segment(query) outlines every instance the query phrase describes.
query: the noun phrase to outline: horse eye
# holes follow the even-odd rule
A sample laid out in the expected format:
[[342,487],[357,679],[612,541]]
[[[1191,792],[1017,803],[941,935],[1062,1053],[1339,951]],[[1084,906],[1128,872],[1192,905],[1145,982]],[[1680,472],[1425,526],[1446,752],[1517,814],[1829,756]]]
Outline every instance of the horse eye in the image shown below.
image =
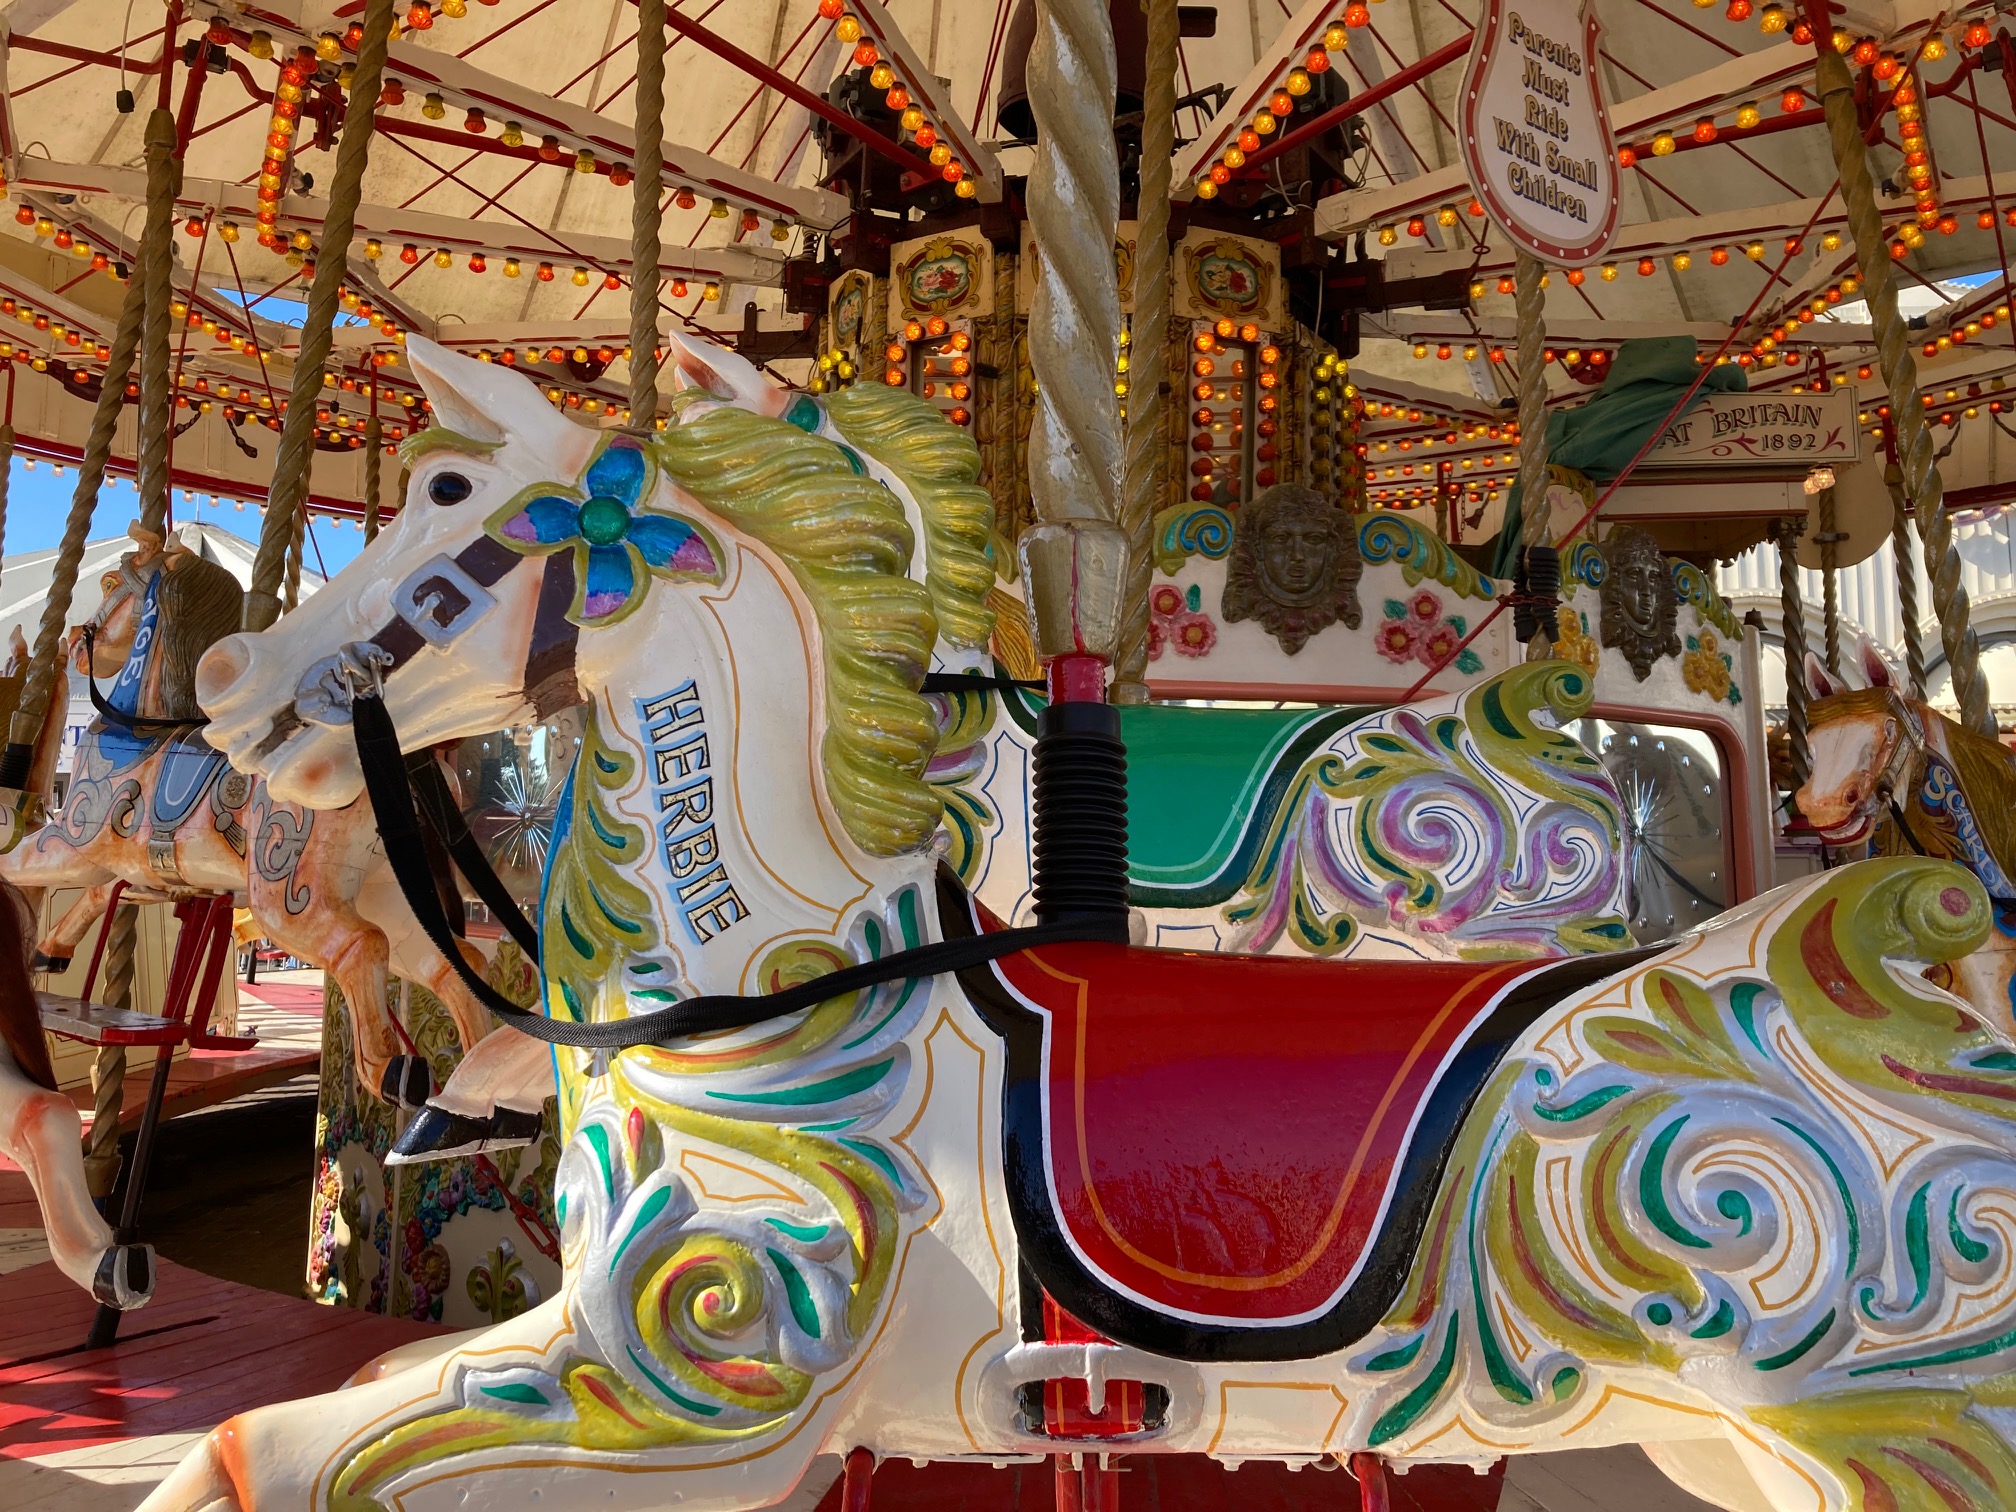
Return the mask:
[[469,498],[474,491],[474,486],[466,476],[452,472],[444,472],[432,477],[427,486],[428,497],[434,504],[446,506],[458,504]]

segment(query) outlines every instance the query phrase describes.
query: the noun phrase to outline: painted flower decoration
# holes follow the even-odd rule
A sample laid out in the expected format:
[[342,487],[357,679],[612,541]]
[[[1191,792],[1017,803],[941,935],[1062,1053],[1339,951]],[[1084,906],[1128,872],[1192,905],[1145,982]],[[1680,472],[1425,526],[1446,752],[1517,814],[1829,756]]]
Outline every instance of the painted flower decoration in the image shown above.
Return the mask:
[[1189,613],[1173,619],[1169,627],[1169,643],[1178,655],[1193,658],[1201,658],[1209,654],[1215,645],[1217,634],[1215,622],[1207,615],[1200,613]]
[[488,521],[489,533],[505,545],[526,555],[546,555],[567,546],[573,549],[577,593],[568,618],[586,629],[621,622],[642,603],[650,579],[720,581],[723,552],[705,529],[689,519],[643,507],[655,490],[658,470],[647,449],[629,437],[613,435],[605,439],[576,486],[540,484],[516,497]]
[[1418,653],[1421,660],[1432,666],[1438,666],[1454,658],[1461,643],[1461,634],[1449,622],[1443,621],[1431,625],[1422,635]]
[[1600,657],[1600,648],[1595,638],[1589,635],[1586,616],[1576,612],[1564,612],[1559,619],[1560,635],[1554,646],[1556,659],[1576,662],[1592,671],[1596,670]]
[[1704,628],[1698,636],[1688,636],[1682,660],[1683,681],[1689,690],[1704,695],[1717,702],[1741,703],[1741,695],[1733,680],[1733,657],[1722,652],[1719,639],[1712,630]]
[[1148,641],[1147,656],[1150,661],[1159,659],[1164,649],[1168,636],[1163,617],[1151,617],[1148,627]]
[[1424,590],[1417,593],[1408,604],[1408,611],[1413,618],[1425,624],[1433,624],[1441,618],[1442,607],[1438,596],[1431,591]]
[[1375,643],[1381,655],[1396,663],[1405,663],[1415,659],[1422,631],[1411,618],[1390,618],[1383,621],[1375,632]]
[[1159,616],[1173,616],[1184,611],[1186,606],[1183,592],[1173,584],[1163,584],[1154,588],[1151,593],[1151,611]]

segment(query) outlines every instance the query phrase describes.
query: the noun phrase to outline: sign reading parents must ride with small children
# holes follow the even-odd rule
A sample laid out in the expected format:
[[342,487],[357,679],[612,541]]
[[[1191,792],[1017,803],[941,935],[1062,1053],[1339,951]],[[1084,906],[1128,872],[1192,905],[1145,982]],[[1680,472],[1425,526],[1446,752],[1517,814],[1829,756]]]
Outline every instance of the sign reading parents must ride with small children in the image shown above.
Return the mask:
[[1461,146],[1465,167],[1490,219],[1520,248],[1545,261],[1572,265],[1602,256],[1614,237],[1618,214],[1618,171],[1597,64],[1597,27],[1593,13],[1573,0],[1488,0],[1474,40],[1463,84]]

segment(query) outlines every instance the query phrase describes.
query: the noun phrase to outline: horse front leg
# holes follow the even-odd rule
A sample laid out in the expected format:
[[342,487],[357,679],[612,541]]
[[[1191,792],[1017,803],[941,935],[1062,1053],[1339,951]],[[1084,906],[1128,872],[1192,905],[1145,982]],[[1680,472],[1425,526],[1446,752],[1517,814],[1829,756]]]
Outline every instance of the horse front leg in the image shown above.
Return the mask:
[[39,914],[44,895],[50,890],[83,887],[84,891],[37,943],[38,969],[63,970],[93,922],[102,916],[116,872],[67,844],[25,843],[0,859],[0,876],[19,889]]
[[316,893],[311,907],[300,913],[290,913],[285,905],[284,888],[277,891],[254,882],[251,893],[253,910],[268,939],[293,955],[317,963],[338,985],[350,1017],[357,1075],[366,1092],[384,1097],[388,1069],[402,1056],[389,1006],[388,949],[384,934],[357,913],[347,897]]
[[115,883],[108,881],[84,889],[37,943],[34,969],[61,972],[66,970],[86,935],[103,916],[109,904]]
[[102,1302],[123,1309],[137,1308],[150,1298],[154,1287],[153,1250],[145,1245],[120,1246],[90,1197],[82,1157],[82,1125],[76,1109],[64,1095],[29,1081],[0,1046],[0,1151],[24,1170],[41,1210],[52,1258],[64,1275]]
[[[674,1503],[693,1512],[734,1512],[774,1505],[799,1484],[821,1444],[819,1427],[780,1417],[768,1434],[733,1430],[668,1411],[643,1399],[621,1371],[602,1361],[576,1320],[573,1297],[566,1292],[509,1322],[467,1337],[398,1373],[362,1380],[327,1395],[261,1408],[233,1417],[208,1434],[142,1504],[140,1512],[379,1512],[414,1499],[475,1507],[515,1505],[525,1499],[527,1484],[544,1485],[547,1500],[613,1512],[655,1512]],[[810,1410],[831,1422],[837,1403]]]

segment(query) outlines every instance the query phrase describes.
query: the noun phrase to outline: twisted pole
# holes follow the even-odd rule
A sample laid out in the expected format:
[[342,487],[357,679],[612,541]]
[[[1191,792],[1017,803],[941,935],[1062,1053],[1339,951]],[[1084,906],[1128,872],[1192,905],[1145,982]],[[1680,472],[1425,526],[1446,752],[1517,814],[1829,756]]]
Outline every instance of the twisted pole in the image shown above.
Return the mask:
[[[88,1188],[93,1198],[108,1198],[115,1188],[121,1167],[119,1142],[126,1064],[125,1045],[100,1045],[92,1065],[93,1121],[85,1143],[84,1162]],[[137,940],[137,905],[123,902],[117,904],[107,942],[103,976],[103,1002],[110,1007],[124,1009],[132,1006]]]
[[1547,441],[1546,366],[1542,356],[1545,337],[1543,265],[1523,250],[1515,263],[1516,345],[1519,356],[1517,416],[1520,429],[1521,549],[1525,592],[1535,600],[1515,613],[1515,631],[1528,645],[1529,660],[1549,659],[1558,630],[1554,602],[1558,587],[1558,567],[1554,563],[1546,485]]
[[1145,703],[1150,589],[1153,577],[1153,524],[1166,488],[1167,342],[1170,303],[1169,194],[1174,146],[1175,77],[1178,64],[1178,21],[1175,0],[1147,0],[1147,31],[1137,218],[1137,237],[1122,522],[1127,535],[1127,565],[1121,605],[1122,619],[1112,698],[1117,703]]
[[1837,678],[1841,675],[1840,656],[1840,628],[1838,570],[1838,546],[1842,536],[1836,529],[1834,488],[1828,487],[1818,495],[1819,530],[1814,538],[1820,549],[1823,585],[1823,637],[1825,664],[1829,673]]
[[376,412],[376,402],[374,394],[372,412],[368,417],[365,430],[366,450],[364,469],[364,509],[363,526],[366,545],[373,541],[381,528],[381,510],[380,497],[382,458],[382,424]]
[[1781,627],[1784,643],[1787,702],[1787,728],[1794,790],[1804,785],[1812,772],[1811,749],[1808,733],[1808,698],[1804,678],[1804,658],[1807,644],[1795,549],[1802,526],[1797,520],[1780,520],[1771,533],[1778,547],[1781,606]]
[[632,265],[630,299],[630,424],[648,432],[655,422],[657,397],[658,271],[660,263],[660,199],[663,189],[664,35],[666,0],[638,0],[637,60],[634,121],[635,155],[632,204]]
[[1981,666],[1978,640],[1972,628],[1969,596],[1961,581],[1961,560],[1953,543],[1933,441],[1918,400],[1919,386],[1910,332],[1898,310],[1895,275],[1884,232],[1848,65],[1828,44],[1822,28],[1816,75],[1878,352],[1878,361],[1890,399],[1903,486],[1919,525],[1925,565],[1962,723],[1991,739],[1998,732]]
[[79,567],[123,406],[123,391],[135,355],[144,302],[143,282],[137,271],[129,281],[111,343],[111,353],[79,468],[77,481],[40,620],[20,701],[9,725],[7,747],[0,755],[0,788],[23,790],[29,781],[34,746],[49,706]]
[[172,235],[181,168],[176,158],[177,134],[174,118],[166,108],[150,112],[145,129],[145,157],[147,168],[147,202],[135,276],[143,288],[145,308],[139,345],[140,397],[137,425],[138,449],[135,476],[141,526],[158,536],[165,536],[170,494],[169,449],[172,422],[171,363]]
[[342,132],[332,176],[322,239],[293,373],[281,438],[275,454],[272,488],[244,607],[243,628],[254,631],[268,627],[281,611],[280,589],[294,517],[303,509],[309,488],[314,449],[315,409],[332,340],[333,319],[337,311],[374,124],[393,13],[393,0],[367,0]]
[[285,561],[283,610],[289,612],[298,606],[300,581],[302,572],[307,514],[305,504],[294,513],[294,526]]
[[1112,120],[1118,73],[1106,0],[1040,0],[1026,84],[1039,139],[1027,189],[1028,224],[1042,254],[1027,328],[1036,394],[1027,465],[1037,524],[1023,535],[1021,551],[1038,656],[1051,667],[1053,697],[1069,701],[1103,701],[1105,669],[1117,647],[1127,536],[1118,528],[1122,448],[1110,367],[1119,337],[1118,286],[1112,248],[1119,216],[1118,159]]
[[1885,478],[1893,505],[1891,537],[1899,608],[1910,693],[1913,698],[1922,701],[1926,691],[1926,670],[1919,623],[1916,576],[1911,549],[1911,532],[1907,501],[1903,492],[1900,471],[1893,461],[1886,465]]

